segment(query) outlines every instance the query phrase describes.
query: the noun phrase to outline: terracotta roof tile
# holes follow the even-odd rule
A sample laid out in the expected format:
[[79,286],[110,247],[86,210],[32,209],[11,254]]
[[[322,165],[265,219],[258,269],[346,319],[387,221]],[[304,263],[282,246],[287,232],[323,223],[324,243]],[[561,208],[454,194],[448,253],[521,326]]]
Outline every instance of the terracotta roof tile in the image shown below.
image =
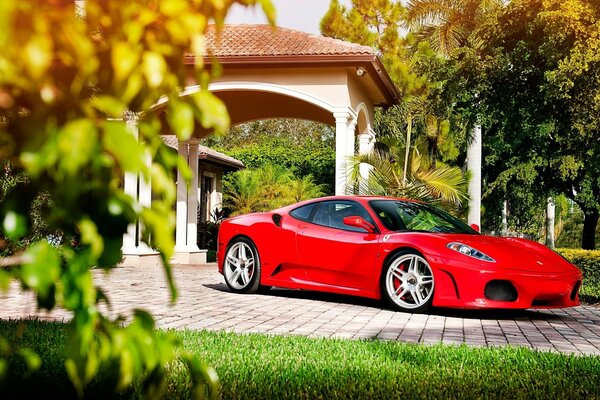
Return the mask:
[[285,28],[261,25],[238,24],[240,25],[224,25],[218,33],[214,26],[210,26],[206,34],[207,47],[212,54],[217,57],[266,56],[295,56],[318,55],[375,55],[374,51],[370,47],[331,38]]

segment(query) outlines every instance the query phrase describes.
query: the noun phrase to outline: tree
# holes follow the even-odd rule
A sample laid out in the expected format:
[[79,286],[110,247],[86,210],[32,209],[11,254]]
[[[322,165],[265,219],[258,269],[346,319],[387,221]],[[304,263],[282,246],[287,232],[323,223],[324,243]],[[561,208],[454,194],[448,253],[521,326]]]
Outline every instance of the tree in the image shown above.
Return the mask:
[[323,186],[314,183],[311,174],[297,179],[290,170],[278,164],[266,164],[259,168],[242,170],[228,175],[224,181],[224,204],[226,209],[230,211],[232,215],[237,215],[255,212],[267,211],[312,198],[323,196]]
[[600,214],[600,145],[597,140],[600,133],[599,107],[600,61],[596,50],[600,45],[599,25],[600,7],[597,3],[578,0],[563,1],[520,0],[512,2],[482,33],[486,43],[479,56],[481,67],[481,102],[491,122],[487,157],[491,183],[498,180],[518,182],[518,176],[524,177],[523,171],[527,171],[526,179],[546,193],[540,198],[546,198],[551,192],[562,193],[577,203],[584,213],[582,248],[595,248],[594,234]]
[[277,119],[251,122],[232,128],[224,137],[206,138],[204,144],[235,158],[243,162],[247,169],[258,169],[271,165],[279,165],[289,170],[296,177],[302,178],[311,175],[315,183],[321,186],[325,194],[334,194],[335,152],[333,145],[333,130],[328,126],[309,121],[286,119]]
[[352,169],[351,178],[354,184],[363,184],[360,172],[360,163],[366,163],[372,166],[366,186],[361,188],[361,192],[372,195],[380,195],[411,198],[434,203],[439,203],[447,208],[458,209],[467,198],[466,191],[467,181],[460,168],[441,164],[435,169],[430,168],[429,160],[421,155],[417,146],[412,148],[412,156],[408,171],[404,171],[403,164],[396,162],[404,156],[406,147],[402,140],[389,136],[382,140],[387,150],[376,150],[368,154],[355,156],[351,160]]
[[[260,2],[272,21],[273,11],[268,0],[212,1],[131,0],[86,0],[82,18],[76,17],[73,0],[30,1],[5,0],[0,3],[0,158],[9,160],[15,171],[27,173],[28,184],[16,186],[0,204],[1,234],[14,241],[26,237],[33,229],[31,205],[40,193],[48,193],[54,204],[45,216],[50,227],[79,240],[65,243],[58,250],[43,239],[35,241],[23,252],[1,261],[12,269],[0,271],[0,287],[6,287],[11,277],[36,294],[39,308],[50,309],[60,306],[73,312],[66,365],[66,371],[80,394],[102,366],[116,366],[119,378],[116,388],[123,389],[137,379],[143,379],[149,397],[159,396],[165,389],[165,364],[178,357],[189,366],[194,387],[202,392],[206,386],[215,394],[215,376],[197,359],[182,351],[171,336],[153,330],[155,320],[147,313],[138,309],[126,325],[99,312],[98,303],[106,297],[94,284],[91,267],[111,268],[121,260],[120,244],[128,225],[140,221],[143,227],[143,238],[158,250],[162,257],[173,302],[178,295],[168,266],[173,250],[173,205],[175,198],[173,169],[186,167],[183,161],[170,153],[158,136],[162,129],[172,130],[184,141],[192,135],[196,122],[206,128],[225,131],[228,120],[224,105],[206,89],[211,75],[203,69],[203,34],[210,19],[221,23],[231,3],[252,4]],[[142,206],[123,192],[121,181],[125,173],[140,174],[151,182],[156,197],[151,206]],[[179,92],[193,76],[205,89],[187,98],[179,98]],[[168,99],[166,122],[148,110],[163,96]],[[197,55],[193,68],[185,67],[185,55]],[[138,122],[139,141],[125,122]],[[30,352],[22,352],[31,365],[37,364]],[[0,338],[1,357],[5,357],[6,342]],[[6,358],[0,358],[0,372],[6,365]]]
[[477,47],[482,44],[480,38],[476,35],[477,31],[489,17],[493,13],[502,8],[503,4],[502,0],[410,0],[407,5],[407,12],[406,21],[411,30],[415,32],[418,40],[427,40],[434,50],[446,55],[461,47]]
[[[333,0],[328,11],[321,21],[321,30],[324,35],[352,41],[371,46],[379,52],[386,68],[403,95],[400,104],[383,112],[378,112],[375,117],[374,128],[379,134],[378,140],[389,134],[394,140],[406,143],[404,155],[401,159],[403,165],[400,169],[402,182],[407,185],[410,171],[411,155],[419,154],[420,159],[428,158],[427,166],[435,171],[439,156],[447,162],[457,157],[458,153],[453,146],[446,146],[449,142],[447,138],[457,132],[465,132],[460,129],[450,133],[449,108],[441,106],[444,101],[438,88],[443,84],[432,79],[427,70],[417,68],[427,58],[434,59],[436,56],[427,45],[415,45],[414,37],[410,34],[405,37],[400,36],[399,29],[405,24],[406,10],[401,3],[389,0],[382,0],[374,2],[356,0],[352,1],[352,7],[348,9]],[[424,152],[415,152],[410,149],[417,143],[427,148]],[[400,163],[399,154],[394,154],[394,159]],[[399,138],[400,131],[406,139]],[[427,141],[421,140],[425,136]],[[384,156],[380,150],[379,155]]]

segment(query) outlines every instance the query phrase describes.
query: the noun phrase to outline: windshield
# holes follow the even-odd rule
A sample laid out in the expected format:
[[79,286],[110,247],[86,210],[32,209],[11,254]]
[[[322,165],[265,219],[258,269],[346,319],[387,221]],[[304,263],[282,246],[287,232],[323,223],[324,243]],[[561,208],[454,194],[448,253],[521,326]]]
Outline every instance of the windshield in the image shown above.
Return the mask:
[[397,200],[374,200],[369,202],[370,205],[379,219],[386,228],[393,231],[419,231],[441,233],[457,233],[476,234],[478,233],[463,222],[447,213],[437,208],[421,203]]

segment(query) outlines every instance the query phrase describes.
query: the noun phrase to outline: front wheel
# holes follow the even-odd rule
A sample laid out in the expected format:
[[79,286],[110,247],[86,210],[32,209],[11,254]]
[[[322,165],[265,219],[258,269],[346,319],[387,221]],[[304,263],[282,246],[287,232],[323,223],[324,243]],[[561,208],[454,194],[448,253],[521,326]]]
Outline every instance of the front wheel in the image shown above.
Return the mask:
[[429,264],[425,258],[419,254],[413,251],[402,251],[390,259],[384,268],[382,278],[382,291],[383,297],[391,303],[396,308],[402,311],[416,313],[422,313],[427,311],[430,307],[433,299],[434,287],[434,278],[432,270]]
[[261,270],[259,254],[253,242],[246,237],[240,237],[231,242],[226,252],[224,263],[224,277],[227,285],[233,292],[240,293],[256,293],[260,285],[260,278]]

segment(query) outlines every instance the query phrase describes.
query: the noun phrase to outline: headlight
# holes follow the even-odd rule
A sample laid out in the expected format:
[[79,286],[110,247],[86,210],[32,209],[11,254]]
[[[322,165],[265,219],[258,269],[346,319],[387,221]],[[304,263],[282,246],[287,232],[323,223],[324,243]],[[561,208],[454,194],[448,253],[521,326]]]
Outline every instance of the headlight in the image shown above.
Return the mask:
[[495,260],[482,252],[467,245],[460,243],[456,242],[452,242],[446,246],[450,249],[456,251],[460,253],[480,260],[488,262],[495,262]]

